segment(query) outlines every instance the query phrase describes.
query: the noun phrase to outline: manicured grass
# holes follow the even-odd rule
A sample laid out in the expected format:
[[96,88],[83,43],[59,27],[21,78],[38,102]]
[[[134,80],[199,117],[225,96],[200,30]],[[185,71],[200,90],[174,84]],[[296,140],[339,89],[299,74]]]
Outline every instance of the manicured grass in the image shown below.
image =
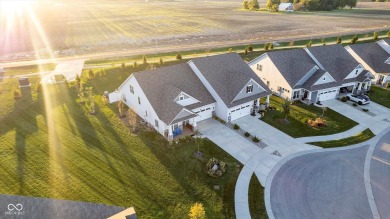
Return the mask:
[[390,89],[386,89],[378,86],[372,86],[371,89],[369,96],[371,100],[388,108],[390,108]]
[[310,142],[309,144],[315,145],[318,146],[325,148],[329,148],[336,147],[351,145],[357,144],[368,140],[374,137],[376,136],[374,135],[370,129],[367,129],[362,132],[358,134],[357,135],[342,139],[329,141],[319,142]]
[[[16,79],[9,79],[1,96],[0,129],[0,194],[11,194],[93,202],[127,207],[134,206],[139,218],[182,218],[187,216],[191,205],[197,202],[203,203],[208,218],[234,218],[234,189],[238,174],[236,167],[239,162],[210,141],[205,139],[201,150],[204,154],[202,161],[192,157],[196,149],[194,142],[188,142],[173,146],[169,146],[165,139],[159,134],[153,131],[142,130],[136,135],[131,134],[126,126],[118,119],[116,105],[103,105],[100,95],[95,96],[96,107],[99,114],[89,116],[87,107],[77,102],[75,87],[57,86],[48,87],[45,95],[32,90],[31,95],[26,91],[22,99],[14,101],[11,94],[12,87],[17,83]],[[85,86],[93,86],[95,94],[100,94],[105,90],[113,91],[134,69],[121,70],[114,68],[106,70],[107,76],[87,81],[84,77]],[[228,163],[228,170],[225,175],[217,179],[208,176],[205,169],[207,161],[210,157],[215,157]],[[220,185],[220,190],[213,190],[214,185]]]
[[264,200],[264,190],[255,174],[253,174],[250,181],[248,197],[249,199],[249,206],[250,210],[251,218],[256,219],[268,219],[267,211],[266,210]]
[[282,112],[282,105],[285,99],[275,96],[271,96],[270,101],[270,106],[278,108],[274,111],[266,111],[263,121],[278,129],[295,138],[301,137],[312,136],[328,135],[342,132],[348,130],[357,125],[356,122],[330,109],[327,109],[324,115],[324,118],[327,122],[327,126],[319,128],[310,127],[307,124],[308,119],[314,119],[322,115],[322,109],[318,107],[311,105],[307,105],[302,103],[298,103],[291,105],[291,111],[288,117],[288,124],[283,123],[284,116]]

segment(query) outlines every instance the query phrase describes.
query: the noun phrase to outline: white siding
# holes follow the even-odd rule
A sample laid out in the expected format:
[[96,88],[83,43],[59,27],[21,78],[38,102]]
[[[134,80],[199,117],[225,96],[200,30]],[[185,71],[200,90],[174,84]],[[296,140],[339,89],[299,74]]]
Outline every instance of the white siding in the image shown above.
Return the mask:
[[212,112],[215,111],[215,103],[213,103],[211,104],[197,108],[193,109],[192,112],[197,113],[199,116],[196,117],[196,122],[201,121],[212,117]]
[[326,73],[314,83],[314,85],[318,85],[332,82],[336,82],[335,81],[327,71]]
[[189,61],[188,63],[189,65],[200,80],[216,101],[215,108],[215,112],[217,116],[223,120],[227,121],[227,113],[228,109],[224,102],[222,100],[217,93],[209,83],[199,70],[192,61]]
[[349,73],[347,77],[344,79],[356,78],[364,69],[362,65],[360,63],[360,65],[356,67],[353,71]]
[[[129,79],[125,81],[126,82],[120,86],[119,91],[126,100],[124,103],[146,121],[160,133],[164,135],[165,123],[159,119],[156,113],[139,85],[135,77],[132,74]],[[130,92],[130,85],[134,86],[134,94]],[[155,126],[155,120],[158,120],[158,127]],[[140,98],[141,104],[138,103],[138,97]],[[147,110],[147,116],[145,115]]]
[[[255,60],[255,61],[250,63],[250,67],[267,86],[268,84],[272,92],[284,98],[288,97],[287,98],[291,99],[292,95],[292,89],[291,87],[284,78],[270,58],[266,55],[263,55]],[[290,93],[286,92],[288,91],[280,92],[277,87],[281,87],[286,89],[290,91]],[[263,65],[262,66],[262,71],[257,70],[257,64]]]

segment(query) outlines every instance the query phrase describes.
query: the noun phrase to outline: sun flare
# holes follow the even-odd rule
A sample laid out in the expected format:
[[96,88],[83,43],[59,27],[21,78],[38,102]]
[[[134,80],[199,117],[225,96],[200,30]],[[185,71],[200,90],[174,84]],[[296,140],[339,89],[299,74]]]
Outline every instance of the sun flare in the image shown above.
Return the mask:
[[4,16],[8,18],[18,16],[18,17],[22,16],[25,11],[31,7],[36,1],[28,0],[0,0],[0,16]]

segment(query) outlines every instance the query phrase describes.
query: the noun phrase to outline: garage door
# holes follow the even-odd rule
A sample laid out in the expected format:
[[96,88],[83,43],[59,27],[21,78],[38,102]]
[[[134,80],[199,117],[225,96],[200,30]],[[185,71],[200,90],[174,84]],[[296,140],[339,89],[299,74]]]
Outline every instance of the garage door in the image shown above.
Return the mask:
[[325,101],[328,100],[335,99],[337,94],[337,90],[330,90],[328,91],[320,91],[319,94],[319,99],[317,100],[321,101]]
[[201,121],[212,117],[212,112],[211,107],[207,107],[209,108],[205,108],[198,110],[200,111],[195,112],[198,114],[197,121]]
[[231,110],[230,114],[230,118],[232,118],[229,120],[233,121],[240,118],[250,114],[250,110],[251,110],[250,104],[247,104],[249,105],[238,107],[236,108]]

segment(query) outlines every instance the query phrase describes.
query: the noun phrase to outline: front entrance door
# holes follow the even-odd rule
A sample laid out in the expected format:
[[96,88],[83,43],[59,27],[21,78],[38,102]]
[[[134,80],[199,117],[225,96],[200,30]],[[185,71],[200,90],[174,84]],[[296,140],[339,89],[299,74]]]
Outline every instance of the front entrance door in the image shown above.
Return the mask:
[[305,90],[303,99],[304,98],[305,100],[308,96],[308,91],[306,90]]

